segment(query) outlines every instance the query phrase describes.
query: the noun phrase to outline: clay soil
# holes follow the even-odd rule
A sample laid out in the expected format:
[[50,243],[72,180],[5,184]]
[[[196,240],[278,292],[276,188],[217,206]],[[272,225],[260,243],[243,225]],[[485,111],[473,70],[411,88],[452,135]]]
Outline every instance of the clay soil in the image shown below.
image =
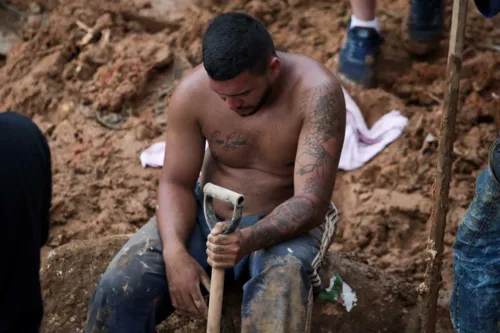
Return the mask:
[[[179,12],[165,2],[140,0],[100,1],[45,0],[35,5],[30,1],[11,1],[28,13],[23,26],[22,40],[12,48],[5,62],[0,62],[0,112],[12,109],[29,116],[44,130],[52,148],[54,179],[54,196],[52,212],[52,228],[47,250],[74,241],[135,232],[155,211],[159,169],[143,169],[139,160],[140,152],[154,142],[162,140],[167,124],[169,95],[182,74],[200,62],[201,38],[204,28],[214,14],[232,10],[244,10],[258,17],[267,25],[279,49],[305,54],[319,60],[334,72],[350,12],[348,1],[264,0],[235,0],[210,6],[182,6],[187,12]],[[340,172],[333,198],[341,213],[341,225],[333,250],[353,253],[370,264],[417,286],[423,280],[433,198],[433,185],[437,156],[437,141],[443,104],[451,6],[447,6],[446,33],[436,52],[426,56],[411,56],[405,48],[405,34],[401,27],[408,10],[408,0],[381,0],[378,5],[377,13],[385,40],[382,50],[378,89],[364,90],[344,84],[364,112],[372,111],[366,122],[372,124],[377,116],[396,108],[409,118],[409,124],[400,138],[362,168],[351,172]],[[500,53],[493,47],[500,44],[500,17],[489,21],[480,16],[471,0],[469,5],[456,140],[453,157],[453,174],[450,192],[450,209],[445,237],[444,294],[451,284],[451,247],[459,222],[474,194],[476,176],[486,163],[488,146],[497,136],[495,111],[500,111]],[[87,32],[80,22],[96,31],[93,38],[85,39]]]

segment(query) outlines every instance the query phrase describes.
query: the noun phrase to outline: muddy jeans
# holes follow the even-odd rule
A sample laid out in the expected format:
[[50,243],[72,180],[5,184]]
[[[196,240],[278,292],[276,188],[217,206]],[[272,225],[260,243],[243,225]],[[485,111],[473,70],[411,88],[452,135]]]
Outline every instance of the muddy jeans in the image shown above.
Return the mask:
[[476,194],[465,215],[458,229],[456,240],[454,244],[454,283],[450,306],[450,310],[453,324],[458,333],[496,333],[500,332],[498,325],[500,321],[500,184],[494,176],[489,166],[480,173],[476,182]]
[[[319,250],[323,232],[323,228],[316,228],[305,235],[264,250],[257,251],[242,259],[234,268],[226,271],[226,279],[244,281],[242,312],[242,333],[286,333],[305,333],[311,289],[314,296],[320,291],[317,287],[313,288],[310,276],[313,270],[311,265]],[[128,241],[114,258],[101,278],[92,299],[86,330],[87,333],[107,332],[126,333],[156,332],[156,326],[174,311],[169,295],[162,252],[162,244],[154,217],[137,233]],[[197,219],[195,228],[187,244],[188,251],[210,275],[210,267],[207,263],[206,246],[207,237],[210,232],[204,217],[201,189],[198,184],[195,190],[197,201]],[[248,227],[266,215],[244,217],[241,221],[240,228]]]

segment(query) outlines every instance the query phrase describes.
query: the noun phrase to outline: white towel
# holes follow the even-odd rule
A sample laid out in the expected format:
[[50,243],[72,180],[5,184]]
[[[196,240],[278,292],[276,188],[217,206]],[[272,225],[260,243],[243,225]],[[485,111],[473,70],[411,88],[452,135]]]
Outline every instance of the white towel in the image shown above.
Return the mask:
[[[408,124],[408,119],[395,110],[391,111],[382,117],[373,125],[371,129],[368,129],[360,109],[345,89],[343,89],[347,113],[344,143],[339,163],[339,169],[350,171],[361,167],[401,135],[404,128]],[[157,142],[141,153],[140,160],[143,167],[162,167],[164,158],[165,142]],[[208,148],[208,142],[205,147]]]
[[409,121],[405,116],[401,115],[399,111],[393,110],[385,115],[375,122],[371,129],[368,128],[360,109],[345,89],[343,89],[346,106],[347,115],[346,120],[346,129],[343,147],[339,163],[339,169],[346,170],[353,170],[362,166],[385,148],[389,144],[398,138]]

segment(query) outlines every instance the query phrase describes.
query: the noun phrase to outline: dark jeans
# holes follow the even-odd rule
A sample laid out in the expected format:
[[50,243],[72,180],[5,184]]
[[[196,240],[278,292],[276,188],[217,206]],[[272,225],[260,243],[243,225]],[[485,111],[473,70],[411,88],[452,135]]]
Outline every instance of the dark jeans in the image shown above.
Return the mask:
[[[308,234],[280,244],[266,250],[260,250],[244,258],[232,269],[226,271],[227,280],[245,281],[243,291],[242,318],[242,332],[304,333],[310,298],[312,263],[320,248],[323,228],[316,228]],[[127,333],[156,332],[156,326],[174,311],[169,295],[162,252],[162,244],[154,217],[127,242],[115,257],[100,280],[92,300],[88,315],[86,333],[108,332]],[[210,268],[207,263],[206,246],[207,237],[210,231],[204,218],[201,188],[197,186],[195,193],[197,200],[197,219],[195,228],[188,242],[188,251],[209,274]],[[263,215],[242,218],[240,228],[248,227],[264,217]]]
[[40,260],[40,247],[47,241],[49,226],[49,212],[52,192],[51,165],[50,151],[44,136],[37,126],[28,118],[12,112],[0,113],[0,220],[2,240],[0,242],[0,252],[2,256],[0,270],[0,333],[33,333],[38,332],[43,313],[43,308],[39,278]]
[[476,194],[466,213],[459,227],[454,247],[454,280],[453,293],[451,299],[450,310],[453,324],[458,333],[496,333],[500,332],[498,325],[500,321],[500,184],[494,176],[491,170],[488,166],[481,172],[476,182]]

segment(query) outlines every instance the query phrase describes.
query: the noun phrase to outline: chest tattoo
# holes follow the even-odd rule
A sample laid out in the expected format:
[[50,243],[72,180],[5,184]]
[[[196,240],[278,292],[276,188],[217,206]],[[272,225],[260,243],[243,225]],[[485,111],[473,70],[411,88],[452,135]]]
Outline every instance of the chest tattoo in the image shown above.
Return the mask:
[[234,150],[241,146],[247,145],[248,136],[246,135],[233,132],[227,135],[223,135],[218,129],[209,135],[209,142],[218,146],[221,146],[223,150],[227,151],[230,150]]

